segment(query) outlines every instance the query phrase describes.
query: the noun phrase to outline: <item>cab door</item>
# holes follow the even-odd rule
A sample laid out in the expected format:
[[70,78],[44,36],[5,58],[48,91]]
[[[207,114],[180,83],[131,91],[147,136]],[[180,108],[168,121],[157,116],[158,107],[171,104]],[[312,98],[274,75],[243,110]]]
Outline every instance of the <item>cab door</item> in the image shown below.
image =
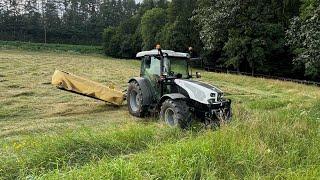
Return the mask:
[[147,79],[150,83],[152,87],[151,87],[153,92],[156,94],[156,98],[159,99],[160,99],[160,91],[161,93],[160,84],[160,60],[154,56],[145,56],[142,61],[141,70],[140,75],[141,73],[141,77],[143,77]]

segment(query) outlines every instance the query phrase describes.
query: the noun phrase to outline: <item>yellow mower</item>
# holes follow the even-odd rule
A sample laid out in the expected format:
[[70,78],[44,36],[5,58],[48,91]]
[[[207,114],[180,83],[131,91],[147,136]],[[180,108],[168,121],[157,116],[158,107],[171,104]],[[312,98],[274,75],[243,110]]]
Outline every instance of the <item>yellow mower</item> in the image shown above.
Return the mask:
[[96,82],[80,77],[67,72],[56,70],[53,75],[52,78],[52,84],[56,86],[57,88],[74,93],[92,98],[104,101],[116,105],[122,105],[122,104],[125,99],[125,95],[123,92],[116,90],[115,89],[111,87],[105,86]]

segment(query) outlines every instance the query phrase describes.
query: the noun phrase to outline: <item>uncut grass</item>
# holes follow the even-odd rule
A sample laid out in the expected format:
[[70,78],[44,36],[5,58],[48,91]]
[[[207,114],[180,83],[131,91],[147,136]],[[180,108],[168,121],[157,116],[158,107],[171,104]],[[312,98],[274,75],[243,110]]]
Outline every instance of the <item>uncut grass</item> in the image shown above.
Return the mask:
[[[0,87],[0,102],[6,106],[0,106],[0,136],[1,150],[0,161],[12,164],[1,167],[2,177],[34,177],[58,179],[100,178],[121,179],[197,179],[264,178],[271,179],[278,178],[299,179],[304,178],[315,179],[320,176],[319,159],[320,147],[319,140],[320,104],[320,88],[286,82],[241,76],[203,72],[203,81],[217,85],[226,92],[227,96],[233,100],[234,121],[216,131],[201,130],[197,131],[190,130],[186,132],[173,130],[151,119],[147,119],[140,123],[128,114],[126,107],[115,108],[96,101],[58,91],[48,83],[55,68],[68,71],[107,84],[113,83],[120,88],[125,88],[127,79],[131,76],[139,75],[139,62],[110,59],[94,55],[88,56],[69,54],[27,52],[11,50],[0,52],[0,82],[5,85]],[[26,143],[26,147],[17,152],[13,151],[14,147],[25,142],[38,142],[38,146]],[[19,156],[21,161],[16,161]]]
[[57,136],[33,137],[26,138],[16,141],[5,143],[2,148],[3,152],[0,165],[0,174],[5,178],[22,178],[28,175],[37,175],[55,169],[68,169],[72,167],[78,167],[87,163],[97,161],[103,158],[112,158],[123,155],[127,155],[148,149],[151,146],[156,147],[165,142],[175,142],[180,139],[190,137],[191,133],[184,133],[178,129],[165,129],[158,126],[148,126],[136,124],[129,124],[119,129],[107,129],[101,132],[97,132],[87,129],[81,129],[75,132],[64,133]]
[[[217,132],[208,132],[197,138],[192,140],[187,140],[174,144],[171,143],[156,149],[151,150],[146,153],[140,153],[130,158],[116,158],[112,162],[104,160],[100,161],[98,165],[96,163],[80,169],[73,170],[68,173],[57,171],[43,177],[56,179],[63,177],[69,179],[82,177],[87,178],[93,175],[97,178],[103,176],[114,179],[136,177],[154,179],[152,178],[174,179],[178,178],[185,179],[203,178],[205,179],[220,178],[227,179],[231,177],[236,178],[273,178],[280,177],[287,178],[318,177],[320,170],[318,165],[319,159],[318,155],[320,151],[318,140],[319,136],[317,127],[311,117],[302,122],[290,119],[291,118],[301,119],[300,111],[289,111],[283,108],[270,115],[270,112],[261,112],[262,119],[254,119],[254,123],[249,122],[246,124],[235,122],[232,126],[224,127]],[[245,120],[242,115],[237,115],[240,121]],[[316,109],[311,108],[310,111],[317,112]]]
[[[124,157],[116,158],[112,160],[102,160],[98,163],[87,165],[79,169],[75,169],[67,172],[56,171],[46,175],[42,178],[56,179],[63,178],[70,179],[85,178],[96,178],[103,177],[109,179],[127,179],[133,177],[140,179],[210,179],[214,178],[218,179],[243,178],[268,178],[273,179],[277,177],[281,177],[292,178],[296,177],[313,178],[319,177],[320,173],[319,158],[318,156],[319,148],[312,147],[317,144],[317,136],[307,142],[303,142],[307,136],[303,136],[298,139],[288,132],[284,129],[272,128],[278,132],[269,138],[260,138],[260,134],[238,131],[238,127],[246,129],[246,127],[237,126],[233,128],[227,128],[214,133],[208,132],[197,138],[155,148],[145,153],[139,153],[131,157]],[[270,130],[259,127],[259,130]],[[273,139],[279,139],[275,143]],[[285,143],[283,141],[285,136]]]

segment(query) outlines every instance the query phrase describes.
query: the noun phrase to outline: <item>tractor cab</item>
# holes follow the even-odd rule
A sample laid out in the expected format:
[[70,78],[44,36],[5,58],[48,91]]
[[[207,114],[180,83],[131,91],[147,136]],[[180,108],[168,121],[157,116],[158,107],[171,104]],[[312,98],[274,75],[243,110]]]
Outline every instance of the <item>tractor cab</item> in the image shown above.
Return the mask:
[[189,54],[185,53],[179,53],[172,51],[168,50],[164,50],[162,51],[163,55],[164,56],[160,55],[158,50],[153,50],[149,51],[144,51],[137,54],[137,58],[142,58],[141,69],[140,75],[146,77],[150,77],[155,76],[159,78],[162,76],[168,78],[188,79],[191,77],[189,64]]
[[189,63],[190,57],[188,53],[180,53],[169,50],[159,50],[157,49],[155,50],[139,52],[136,57],[141,58],[141,69],[140,76],[146,79],[150,84],[151,90],[155,96],[154,98],[158,101],[164,94],[176,93],[178,91],[176,86],[174,82],[175,79],[189,79],[192,77],[191,75]]

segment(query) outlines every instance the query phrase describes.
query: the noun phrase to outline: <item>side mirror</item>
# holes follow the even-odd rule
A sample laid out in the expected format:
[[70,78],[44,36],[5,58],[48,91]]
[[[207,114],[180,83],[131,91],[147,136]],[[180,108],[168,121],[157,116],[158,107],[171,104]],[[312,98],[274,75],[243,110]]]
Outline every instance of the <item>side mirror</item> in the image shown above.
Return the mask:
[[201,74],[198,72],[196,72],[196,78],[201,78]]

